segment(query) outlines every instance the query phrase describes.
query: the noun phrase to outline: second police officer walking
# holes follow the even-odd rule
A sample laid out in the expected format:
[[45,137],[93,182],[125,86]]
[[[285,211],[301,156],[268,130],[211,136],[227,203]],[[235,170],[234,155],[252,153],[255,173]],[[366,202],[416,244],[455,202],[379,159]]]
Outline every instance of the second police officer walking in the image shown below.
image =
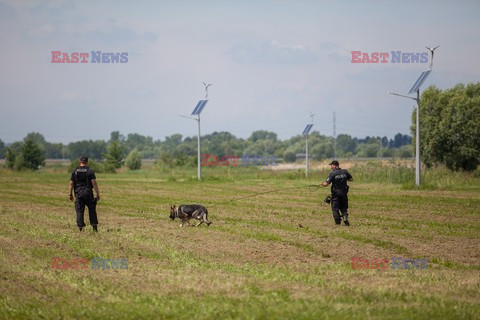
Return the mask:
[[[332,171],[327,178],[321,185],[325,187],[331,184],[331,206],[334,220],[336,225],[340,225],[342,218],[346,226],[350,226],[348,219],[348,196],[349,186],[347,185],[347,181],[353,181],[352,175],[345,169],[341,169],[339,166],[339,161],[333,160],[330,164]],[[341,211],[342,215],[339,215]]]

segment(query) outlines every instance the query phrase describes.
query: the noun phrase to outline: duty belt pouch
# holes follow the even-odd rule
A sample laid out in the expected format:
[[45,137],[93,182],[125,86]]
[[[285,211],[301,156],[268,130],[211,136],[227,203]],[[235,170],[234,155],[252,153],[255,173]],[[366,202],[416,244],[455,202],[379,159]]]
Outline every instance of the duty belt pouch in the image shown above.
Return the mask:
[[78,187],[76,191],[75,189],[77,197],[82,198],[87,198],[90,194],[91,192],[89,188],[81,186],[82,187]]
[[345,189],[347,194],[349,191],[349,186],[347,185]]
[[337,196],[337,190],[333,188],[331,188],[331,191],[332,197],[335,196]]
[[329,195],[327,195],[324,200],[325,203],[330,204],[331,202],[331,196]]

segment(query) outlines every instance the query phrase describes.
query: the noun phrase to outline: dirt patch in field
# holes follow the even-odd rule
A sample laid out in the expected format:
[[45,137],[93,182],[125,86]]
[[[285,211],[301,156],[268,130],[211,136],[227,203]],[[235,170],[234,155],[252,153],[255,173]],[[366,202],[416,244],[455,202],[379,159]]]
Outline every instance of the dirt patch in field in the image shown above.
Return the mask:
[[443,261],[453,262],[461,264],[476,266],[480,267],[480,239],[469,239],[458,237],[446,237],[438,236],[429,241],[415,241],[415,239],[401,238],[397,239],[397,242],[402,245],[409,248],[414,256],[429,258],[438,258]]
[[[168,205],[151,199],[158,194],[162,201],[173,199],[197,199],[216,203],[232,197],[297,185],[299,181],[249,181],[245,183],[207,182],[193,185],[179,183],[165,184],[151,180],[145,186],[140,179],[125,179],[124,183],[115,184],[116,178],[111,177],[102,190],[105,196],[98,208],[100,224],[98,234],[92,233],[90,226],[82,233],[76,228],[74,207],[62,194],[68,184],[52,184],[42,189],[42,183],[37,178],[30,186],[26,177],[3,192],[0,213],[0,245],[2,257],[0,296],[21,301],[70,303],[79,297],[86,302],[122,302],[149,295],[182,295],[192,298],[213,294],[243,299],[270,291],[289,294],[292,299],[303,298],[314,299],[325,296],[341,299],[345,295],[359,298],[368,304],[379,296],[397,295],[472,303],[478,301],[479,271],[467,268],[479,265],[479,237],[474,233],[478,225],[473,212],[469,217],[455,203],[444,200],[465,196],[449,191],[417,191],[399,190],[398,186],[355,185],[352,200],[351,227],[334,226],[330,208],[319,203],[325,190],[310,194],[306,189],[269,194],[208,208],[213,225],[179,228],[179,220],[168,220]],[[129,270],[50,270],[50,260],[52,254],[67,258],[101,256],[107,258],[128,258]],[[396,257],[429,259],[429,269],[423,270],[351,270],[351,257],[359,257],[367,259]],[[369,196],[373,194],[385,195],[385,199]],[[471,210],[477,204],[472,200],[469,204]],[[410,196],[419,202],[408,202]],[[405,301],[398,301],[400,308]]]

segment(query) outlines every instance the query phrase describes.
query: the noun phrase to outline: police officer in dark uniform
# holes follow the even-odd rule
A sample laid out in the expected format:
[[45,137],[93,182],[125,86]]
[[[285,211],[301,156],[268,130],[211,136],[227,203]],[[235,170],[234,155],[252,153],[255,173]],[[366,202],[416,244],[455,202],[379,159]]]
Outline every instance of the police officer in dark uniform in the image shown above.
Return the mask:
[[[70,178],[69,193],[69,198],[72,203],[74,199],[72,193],[73,189],[75,192],[75,207],[77,216],[76,220],[79,230],[82,231],[85,226],[84,217],[85,206],[87,206],[89,211],[89,221],[96,233],[98,224],[96,208],[96,204],[100,199],[100,194],[94,171],[88,167],[88,157],[82,156],[80,159],[80,166],[73,171]],[[94,199],[93,190],[95,188],[96,196]]]
[[[327,186],[331,183],[331,204],[333,216],[334,220],[337,225],[340,225],[342,217],[346,226],[350,226],[348,219],[348,194],[349,186],[347,185],[347,181],[353,181],[353,178],[349,172],[345,169],[341,169],[339,166],[339,161],[333,160],[330,164],[332,171],[327,178],[322,184],[323,188]],[[340,216],[339,210],[343,214]]]

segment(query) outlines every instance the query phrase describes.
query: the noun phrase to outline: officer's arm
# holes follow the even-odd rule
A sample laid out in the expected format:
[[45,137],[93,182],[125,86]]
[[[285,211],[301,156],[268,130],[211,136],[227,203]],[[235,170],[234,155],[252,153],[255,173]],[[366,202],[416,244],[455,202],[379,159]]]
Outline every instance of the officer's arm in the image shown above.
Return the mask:
[[98,184],[97,185],[96,179],[92,179],[91,181],[96,193],[97,200],[100,200],[100,196]]
[[70,201],[73,201],[73,193],[72,195],[74,184],[72,180],[70,180],[69,187],[69,197]]
[[322,182],[321,186],[325,187],[329,185],[333,179],[333,173],[334,172],[330,173],[326,180],[327,181]]
[[349,181],[353,181],[353,177],[352,177],[347,180]]

